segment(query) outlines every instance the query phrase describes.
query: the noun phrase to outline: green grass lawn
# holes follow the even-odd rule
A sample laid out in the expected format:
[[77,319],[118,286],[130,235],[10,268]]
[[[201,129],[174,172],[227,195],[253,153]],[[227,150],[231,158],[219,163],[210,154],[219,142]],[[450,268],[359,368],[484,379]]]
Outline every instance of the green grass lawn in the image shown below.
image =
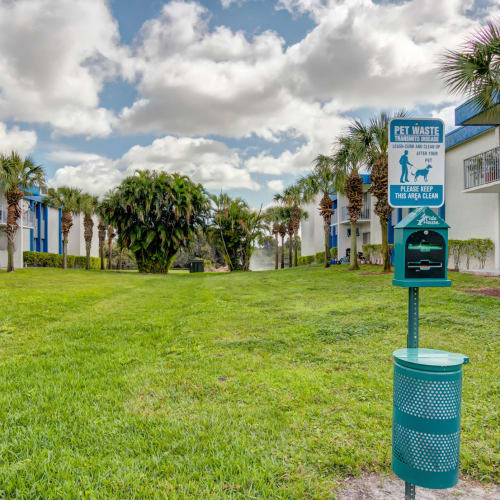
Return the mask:
[[[268,498],[330,498],[343,478],[369,471],[391,470],[392,351],[406,343],[407,290],[391,286],[391,275],[358,276],[338,266],[327,270],[317,267],[255,273],[148,276],[132,273],[45,269],[19,270],[12,274],[0,272],[0,498]],[[463,288],[500,287],[500,281],[451,273],[452,289],[426,289],[421,292],[421,346],[461,352],[470,356],[470,364],[465,366],[461,461],[461,474],[483,481],[499,481],[499,367],[500,299],[463,293]]]

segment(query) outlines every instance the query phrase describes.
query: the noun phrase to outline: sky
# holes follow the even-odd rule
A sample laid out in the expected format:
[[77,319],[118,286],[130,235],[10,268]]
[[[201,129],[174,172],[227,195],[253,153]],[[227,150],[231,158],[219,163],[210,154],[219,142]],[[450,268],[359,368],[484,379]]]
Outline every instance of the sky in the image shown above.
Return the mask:
[[446,48],[458,48],[469,34],[499,13],[500,0],[170,0],[0,0],[0,151],[17,150],[44,166],[51,186],[71,185],[100,196],[140,168],[184,173],[214,193],[222,190],[247,200],[252,207],[268,204],[277,193],[310,170],[317,154],[330,154],[335,140],[352,119],[368,120],[375,113],[406,108],[414,116],[443,118],[449,131],[454,125],[454,107],[464,99],[448,94],[437,73],[438,58]]

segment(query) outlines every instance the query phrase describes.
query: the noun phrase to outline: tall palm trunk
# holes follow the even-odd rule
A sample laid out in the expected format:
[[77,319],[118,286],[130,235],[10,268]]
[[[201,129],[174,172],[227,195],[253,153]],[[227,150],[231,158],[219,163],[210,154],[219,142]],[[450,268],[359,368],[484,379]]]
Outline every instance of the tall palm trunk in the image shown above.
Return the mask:
[[112,270],[112,242],[114,235],[114,231],[112,226],[108,226],[108,258],[109,256],[108,265],[108,270]]
[[377,199],[374,210],[379,218],[381,227],[382,242],[383,272],[391,272],[391,267],[388,242],[388,222],[391,211],[388,201],[388,163],[387,154],[384,154],[373,164],[370,176],[372,183],[369,190]]
[[298,265],[298,233],[296,232],[294,236],[294,267],[297,267]]
[[288,240],[289,248],[288,254],[289,259],[288,266],[290,269],[293,265],[293,230],[289,225],[288,230],[288,236],[289,236]]
[[272,231],[274,232],[275,240],[275,269],[276,271],[279,267],[279,244],[278,231]]
[[94,221],[91,216],[85,213],[84,218],[84,237],[86,249],[86,269],[88,270],[91,268],[90,261],[91,246],[92,242]]
[[293,264],[296,268],[298,259],[297,254],[298,248],[297,241],[298,231],[300,223],[301,213],[300,208],[296,205],[294,205],[291,210],[291,226],[292,232],[290,236],[291,238],[291,243],[293,243],[293,249],[294,255],[293,260]]
[[6,193],[6,198],[8,206],[7,217],[7,222],[5,230],[8,242],[8,257],[7,272],[14,272],[14,258],[15,246],[14,246],[16,234],[19,227],[17,220],[22,216],[22,212],[20,202],[23,198],[23,192],[17,188]]
[[345,193],[349,202],[347,209],[351,223],[351,264],[348,270],[355,271],[359,269],[358,258],[358,250],[356,230],[358,220],[361,214],[361,209],[363,205],[363,181],[357,170],[353,170],[346,179],[344,187]]
[[284,241],[286,234],[286,229],[285,227],[282,223],[279,227],[279,234],[281,238],[281,261],[280,265],[281,269],[284,269],[285,251],[285,245]]
[[330,197],[328,192],[324,192],[321,200],[319,209],[320,213],[324,220],[324,236],[325,250],[324,263],[326,269],[330,266],[330,223],[331,217],[334,212],[332,208],[333,201]]
[[280,264],[281,269],[284,269],[285,265],[285,242],[284,240],[285,236],[283,235],[281,235],[281,266]]
[[359,268],[357,246],[357,223],[351,220],[350,226],[351,228],[351,240],[350,263],[349,270],[358,270]]
[[73,224],[73,220],[71,211],[63,210],[61,218],[61,227],[63,238],[63,269],[67,269],[67,250],[69,235],[70,230]]
[[391,272],[391,266],[389,250],[388,239],[388,221],[384,220],[380,218],[381,229],[382,245],[383,267],[383,272]]
[[324,243],[325,247],[324,252],[324,262],[325,268],[331,267],[330,266],[330,221],[329,223],[330,218],[326,219],[325,217],[324,222]]
[[106,236],[106,228],[104,223],[101,218],[99,221],[98,228],[99,249],[100,265],[100,269],[103,270],[105,269],[104,262],[104,248]]

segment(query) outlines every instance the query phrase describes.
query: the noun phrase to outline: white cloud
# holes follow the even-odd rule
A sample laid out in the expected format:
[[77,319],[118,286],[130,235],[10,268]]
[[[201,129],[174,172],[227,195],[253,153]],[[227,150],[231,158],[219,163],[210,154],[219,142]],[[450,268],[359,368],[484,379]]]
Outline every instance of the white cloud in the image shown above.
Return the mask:
[[193,180],[202,183],[207,189],[228,189],[241,188],[255,190],[260,189],[260,185],[253,180],[247,170],[241,168],[241,162],[238,154],[227,147],[224,143],[210,139],[167,136],[156,140],[150,145],[145,147],[135,146],[128,151],[122,158],[120,163],[127,166],[127,170],[130,175],[135,169],[151,169],[162,170],[173,173],[177,172],[187,175]]
[[450,106],[446,106],[438,110],[432,111],[432,117],[439,118],[443,120],[445,124],[445,129],[447,133],[455,128],[456,128],[455,121],[455,109],[458,103]]
[[137,170],[158,170],[172,173],[177,172],[188,176],[194,181],[203,184],[207,189],[216,190],[244,189],[258,190],[262,187],[253,180],[249,172],[242,167],[239,155],[221,142],[209,139],[166,136],[155,140],[148,146],[134,146],[117,161],[95,155],[72,151],[58,151],[51,154],[51,158],[55,158],[60,161],[73,159],[76,165],[67,165],[57,170],[50,184],[54,186],[69,185],[78,187],[93,194],[100,195],[119,184],[126,176],[131,175]]
[[49,160],[59,164],[84,163],[101,160],[103,158],[99,155],[85,152],[69,150],[54,150],[47,155]]
[[49,180],[49,185],[54,187],[63,186],[70,186],[79,188],[86,192],[100,196],[113,187],[119,184],[124,178],[124,173],[118,167],[117,162],[106,158],[98,158],[100,159],[91,160],[75,166],[68,165],[58,169],[53,178]]
[[22,130],[16,126],[8,129],[5,123],[0,122],[0,153],[8,154],[13,150],[23,155],[28,155],[34,150],[37,142],[37,134],[31,130]]
[[374,107],[378,109],[411,108],[424,104],[438,107],[449,98],[437,75],[436,66],[437,57],[447,47],[457,46],[478,24],[467,16],[470,2],[455,0],[421,0],[396,4],[385,2],[376,4],[369,0],[281,0],[276,7],[309,14],[318,25],[300,42],[287,48],[279,35],[271,30],[252,37],[222,26],[209,28],[209,12],[197,3],[176,0],[165,5],[160,16],[144,25],[135,52],[139,97],[133,105],[121,111],[119,128],[124,133],[140,133],[177,134],[181,136],[205,136],[210,134],[240,138],[254,134],[267,140],[278,142],[288,135],[304,138],[305,144],[295,151],[288,150],[276,157],[263,151],[244,164],[249,171],[271,174],[295,173],[308,169],[315,155],[329,151],[333,140],[346,124],[346,114],[358,108]]
[[272,180],[267,182],[268,187],[273,191],[280,192],[284,190],[284,184],[282,180],[280,179],[275,179],[277,180]]
[[9,0],[0,2],[0,118],[28,122],[49,123],[57,134],[67,135],[82,134],[89,136],[105,136],[109,134],[115,119],[112,112],[100,106],[99,95],[105,82],[127,68],[126,50],[119,47],[119,36],[117,22],[112,18],[105,0],[74,0],[70,1],[52,0]]

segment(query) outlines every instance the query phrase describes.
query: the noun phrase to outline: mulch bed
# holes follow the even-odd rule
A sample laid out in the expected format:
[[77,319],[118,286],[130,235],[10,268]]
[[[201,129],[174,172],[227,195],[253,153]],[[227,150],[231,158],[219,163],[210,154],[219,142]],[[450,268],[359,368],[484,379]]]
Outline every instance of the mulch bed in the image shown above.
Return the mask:
[[462,290],[465,292],[477,295],[482,295],[500,298],[500,288],[487,288],[483,289],[472,289]]

